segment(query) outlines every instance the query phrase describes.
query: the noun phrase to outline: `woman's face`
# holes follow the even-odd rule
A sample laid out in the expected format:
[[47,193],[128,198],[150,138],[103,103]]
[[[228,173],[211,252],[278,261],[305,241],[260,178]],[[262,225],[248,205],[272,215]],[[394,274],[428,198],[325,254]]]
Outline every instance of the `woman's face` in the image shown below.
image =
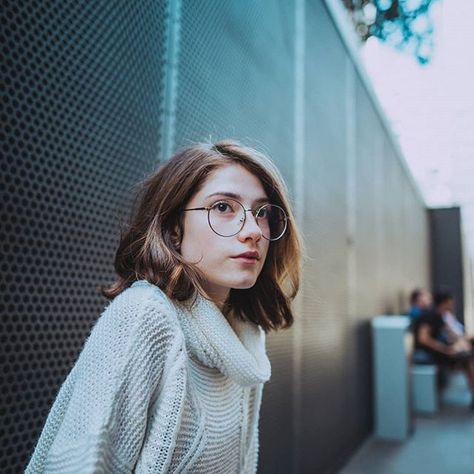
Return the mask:
[[[205,277],[204,290],[221,308],[231,288],[246,289],[254,285],[263,267],[270,242],[263,237],[252,212],[246,212],[245,226],[238,233],[229,237],[222,237],[212,230],[208,222],[208,214],[206,210],[184,211],[184,228],[181,246],[181,253],[185,260],[196,264]],[[240,201],[246,209],[255,209],[269,201],[259,179],[240,165],[230,163],[215,170],[207,177],[202,187],[190,200],[186,205],[186,209],[198,207],[208,207],[221,200],[230,198]],[[238,257],[245,252],[257,252],[257,258]],[[219,208],[219,212],[226,211],[225,206]]]

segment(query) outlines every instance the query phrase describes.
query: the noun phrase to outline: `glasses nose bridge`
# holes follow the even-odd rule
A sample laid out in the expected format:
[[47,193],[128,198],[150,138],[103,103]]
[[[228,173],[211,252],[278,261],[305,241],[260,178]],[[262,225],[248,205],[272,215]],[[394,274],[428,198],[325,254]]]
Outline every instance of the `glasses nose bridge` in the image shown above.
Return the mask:
[[247,217],[247,212],[250,212],[254,219],[255,223],[260,230],[261,233],[261,231],[260,224],[259,226],[257,215],[258,208],[254,209],[250,208],[246,209],[242,204],[242,208],[244,211],[244,217],[242,221],[242,226],[241,230],[243,229],[246,223]]
[[245,214],[245,216],[247,212],[250,212],[251,214],[254,218],[257,224],[258,224],[257,211],[258,213],[259,208],[255,208],[255,209],[250,208],[246,209],[244,207]]

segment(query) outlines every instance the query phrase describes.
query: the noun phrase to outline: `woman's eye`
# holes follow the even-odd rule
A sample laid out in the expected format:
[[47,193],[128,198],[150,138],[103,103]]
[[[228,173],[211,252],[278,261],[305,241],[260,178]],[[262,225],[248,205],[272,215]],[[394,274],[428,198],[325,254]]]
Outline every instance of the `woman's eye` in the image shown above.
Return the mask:
[[258,219],[259,218],[266,219],[269,217],[269,213],[267,209],[260,209],[257,214]]
[[220,213],[227,213],[232,212],[232,208],[229,203],[223,202],[218,202],[220,203],[216,203],[212,208]]

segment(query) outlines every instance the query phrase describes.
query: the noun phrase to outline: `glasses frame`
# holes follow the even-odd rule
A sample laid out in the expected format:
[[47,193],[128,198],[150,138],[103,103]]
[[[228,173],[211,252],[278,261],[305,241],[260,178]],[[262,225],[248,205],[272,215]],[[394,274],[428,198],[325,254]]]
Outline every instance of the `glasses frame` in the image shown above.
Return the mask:
[[[259,207],[254,209],[246,209],[243,204],[239,201],[230,197],[229,199],[223,199],[215,201],[211,206],[198,207],[182,209],[182,211],[187,211],[206,210],[208,213],[208,222],[209,226],[214,233],[222,237],[231,237],[238,234],[244,228],[248,211],[251,211],[258,226],[258,212],[263,208],[267,206],[273,206],[279,208],[283,213],[285,222],[284,229],[278,237],[272,239],[264,236],[261,231],[262,237],[269,241],[276,241],[280,239],[285,233],[287,229],[288,225],[288,217],[285,211],[281,206],[274,204],[266,203]],[[229,235],[224,235],[220,234],[212,227],[210,217],[210,211],[218,202],[234,201],[238,203],[242,208],[244,212],[244,218],[242,222],[241,226],[239,230],[233,234]]]

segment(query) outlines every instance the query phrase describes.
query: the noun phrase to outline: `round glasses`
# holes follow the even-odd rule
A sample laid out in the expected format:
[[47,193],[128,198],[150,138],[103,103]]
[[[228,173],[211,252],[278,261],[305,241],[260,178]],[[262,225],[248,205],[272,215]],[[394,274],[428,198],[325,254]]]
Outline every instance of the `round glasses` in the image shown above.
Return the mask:
[[183,211],[208,210],[208,222],[211,229],[218,235],[225,237],[229,237],[237,234],[243,229],[246,219],[246,212],[251,211],[261,231],[264,238],[270,241],[274,241],[280,239],[284,234],[287,228],[287,222],[288,218],[283,208],[277,205],[271,204],[265,204],[256,209],[245,209],[241,202],[231,199],[220,200],[208,207],[202,207],[183,209]]

